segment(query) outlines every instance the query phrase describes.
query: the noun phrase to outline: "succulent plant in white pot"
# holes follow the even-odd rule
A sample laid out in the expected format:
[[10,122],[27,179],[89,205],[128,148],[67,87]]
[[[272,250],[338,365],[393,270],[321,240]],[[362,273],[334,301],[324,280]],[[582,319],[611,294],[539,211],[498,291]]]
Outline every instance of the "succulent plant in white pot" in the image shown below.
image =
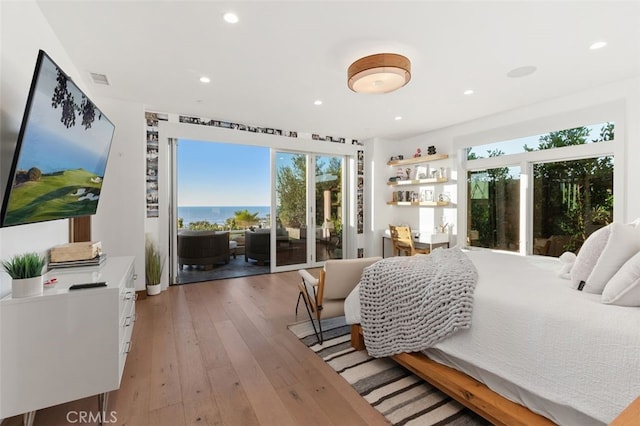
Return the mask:
[[42,295],[44,287],[43,280],[43,269],[46,262],[44,256],[33,252],[16,255],[8,260],[2,261],[2,266],[12,279],[12,298],[28,297]]

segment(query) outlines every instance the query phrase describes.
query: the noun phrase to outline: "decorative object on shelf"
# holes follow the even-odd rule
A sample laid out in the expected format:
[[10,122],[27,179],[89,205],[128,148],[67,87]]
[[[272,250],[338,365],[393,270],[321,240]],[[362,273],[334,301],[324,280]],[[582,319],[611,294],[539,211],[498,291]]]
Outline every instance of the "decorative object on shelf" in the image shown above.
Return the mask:
[[410,168],[406,168],[405,171],[405,176],[406,180],[410,180],[411,179],[411,175],[412,169]]
[[416,179],[424,179],[428,178],[429,168],[428,164],[424,166],[417,166],[416,169]]
[[402,160],[404,159],[403,155],[396,155],[398,156],[394,156],[390,157],[390,161],[395,161]]
[[427,202],[431,202],[435,200],[434,199],[433,190],[423,190],[421,193],[421,201]]
[[31,252],[13,256],[9,261],[2,261],[2,266],[12,279],[12,298],[18,298],[36,296],[43,294],[44,284],[42,275],[44,266],[46,262],[44,256]]
[[376,94],[388,93],[396,90],[407,84],[411,78],[411,64],[408,58],[398,54],[390,53],[381,53],[367,56],[359,59],[352,63],[348,69],[348,87],[355,92],[359,93]]
[[438,201],[441,202],[450,202],[450,195],[447,193],[442,193],[438,195]]
[[436,150],[435,146],[429,146],[427,150],[427,154],[430,155],[434,155],[436,154]]
[[403,202],[404,200],[404,192],[402,191],[397,191],[397,201],[399,202]]
[[444,167],[440,167],[440,175],[439,177],[444,179],[445,177],[446,179],[446,168]]
[[154,242],[147,238],[145,250],[145,277],[147,292],[148,295],[156,295],[160,293],[161,289],[161,278],[164,265],[164,261],[158,248]]
[[413,157],[416,158],[421,157],[421,149],[419,148],[417,148],[416,152]]

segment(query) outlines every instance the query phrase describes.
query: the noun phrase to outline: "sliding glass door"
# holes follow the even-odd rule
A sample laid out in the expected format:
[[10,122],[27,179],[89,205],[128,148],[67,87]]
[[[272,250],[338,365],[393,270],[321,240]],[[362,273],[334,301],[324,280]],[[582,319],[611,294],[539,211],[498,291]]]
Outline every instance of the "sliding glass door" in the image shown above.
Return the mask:
[[276,271],[296,269],[301,267],[314,266],[330,258],[342,258],[342,234],[343,200],[342,181],[344,161],[342,157],[329,157],[297,152],[276,151],[274,155],[274,169],[273,174],[275,181],[274,208],[272,212],[275,224],[274,228],[271,232],[272,239],[271,243],[272,255]]
[[316,257],[317,261],[324,261],[328,259],[342,258],[342,223],[343,218],[342,183],[343,158],[334,156],[315,156],[315,191]]

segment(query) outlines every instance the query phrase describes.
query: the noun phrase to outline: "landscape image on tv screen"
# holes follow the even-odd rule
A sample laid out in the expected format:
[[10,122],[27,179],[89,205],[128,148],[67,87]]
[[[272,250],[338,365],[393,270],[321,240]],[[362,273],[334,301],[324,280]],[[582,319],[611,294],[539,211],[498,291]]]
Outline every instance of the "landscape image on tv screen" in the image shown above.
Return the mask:
[[7,226],[95,214],[99,199],[114,129],[114,126],[88,98],[44,52],[40,51],[14,156],[10,179],[6,189],[2,212],[2,226]]

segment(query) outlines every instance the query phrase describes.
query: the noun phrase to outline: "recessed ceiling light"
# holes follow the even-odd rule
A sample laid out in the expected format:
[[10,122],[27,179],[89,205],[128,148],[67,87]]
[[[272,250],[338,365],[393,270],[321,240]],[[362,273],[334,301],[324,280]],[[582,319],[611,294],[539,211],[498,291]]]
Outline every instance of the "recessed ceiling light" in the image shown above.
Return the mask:
[[403,117],[401,116],[397,116],[393,119],[396,121],[398,121],[402,120]]
[[238,17],[235,13],[231,12],[228,12],[223,15],[223,19],[228,23],[234,24],[238,22],[239,21]]
[[507,73],[507,76],[513,78],[519,78],[527,76],[532,74],[538,69],[534,66],[529,65],[531,66],[524,66],[513,69]]
[[201,77],[200,78],[200,82],[205,83],[210,83],[210,81],[211,81],[209,77],[203,76]]
[[474,91],[471,89],[467,89],[469,90],[466,90],[462,93],[465,95],[470,95],[474,94]]
[[322,100],[316,100],[313,102],[315,103],[313,104],[318,106],[323,104]]
[[595,50],[600,49],[606,46],[608,44],[604,41],[597,41],[599,42],[595,42],[589,46],[590,51],[591,50]]

